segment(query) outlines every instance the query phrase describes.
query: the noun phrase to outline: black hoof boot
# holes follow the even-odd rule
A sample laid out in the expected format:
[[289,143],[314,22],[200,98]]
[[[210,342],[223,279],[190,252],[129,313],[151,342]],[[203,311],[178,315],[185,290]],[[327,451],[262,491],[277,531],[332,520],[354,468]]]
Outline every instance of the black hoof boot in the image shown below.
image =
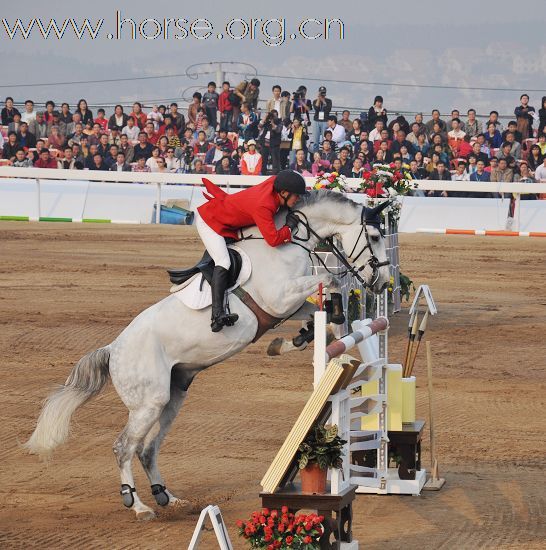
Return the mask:
[[345,317],[343,309],[342,295],[339,293],[331,293],[331,302],[332,306],[331,321],[333,324],[342,325],[345,321]]
[[128,508],[132,507],[134,503],[134,499],[133,494],[136,490],[135,488],[127,484],[122,484],[120,494],[122,497],[124,506]]
[[169,502],[169,497],[165,490],[167,488],[163,485],[155,484],[151,486],[152,494],[155,499],[157,504],[161,506],[166,506]]
[[299,348],[305,344],[311,343],[314,339],[314,322],[309,320],[305,328],[300,329],[299,334],[293,338],[292,342],[295,347]]

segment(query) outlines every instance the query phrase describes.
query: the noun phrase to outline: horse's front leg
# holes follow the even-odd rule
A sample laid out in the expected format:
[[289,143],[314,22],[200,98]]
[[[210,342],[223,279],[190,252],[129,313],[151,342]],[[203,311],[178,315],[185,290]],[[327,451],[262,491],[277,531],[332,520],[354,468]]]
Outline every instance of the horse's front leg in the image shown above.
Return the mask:
[[[332,287],[335,279],[329,274],[321,274],[319,275],[303,276],[286,282],[283,288],[283,298],[286,302],[297,297],[297,303],[304,301],[311,295],[318,290],[318,286],[322,283],[326,287]],[[275,338],[270,344],[267,350],[268,355],[273,356],[282,355],[294,351],[303,351],[314,338],[314,331],[313,322],[309,321],[306,325],[295,338],[288,340],[284,338]],[[314,305],[306,314],[307,319],[317,309]],[[306,309],[307,303],[299,309],[296,315]]]
[[285,281],[282,287],[278,301],[275,305],[278,311],[280,317],[285,316],[286,312],[291,312],[300,308],[307,298],[318,291],[319,284],[323,284],[324,288],[332,286],[334,280],[333,275],[327,274],[310,275],[297,277],[293,279]]

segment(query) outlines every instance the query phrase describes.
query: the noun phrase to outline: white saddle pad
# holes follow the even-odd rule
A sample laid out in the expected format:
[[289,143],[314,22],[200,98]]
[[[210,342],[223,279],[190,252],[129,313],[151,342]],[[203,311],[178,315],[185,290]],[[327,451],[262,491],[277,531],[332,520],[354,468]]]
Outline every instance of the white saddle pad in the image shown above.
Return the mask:
[[[197,273],[188,281],[179,285],[174,285],[170,290],[181,302],[191,309],[198,310],[206,308],[212,304],[212,297],[210,285],[206,280],[203,280],[201,273]],[[232,244],[229,248],[235,250],[241,255],[242,265],[237,281],[228,291],[229,292],[248,281],[252,271],[250,258],[242,249]]]

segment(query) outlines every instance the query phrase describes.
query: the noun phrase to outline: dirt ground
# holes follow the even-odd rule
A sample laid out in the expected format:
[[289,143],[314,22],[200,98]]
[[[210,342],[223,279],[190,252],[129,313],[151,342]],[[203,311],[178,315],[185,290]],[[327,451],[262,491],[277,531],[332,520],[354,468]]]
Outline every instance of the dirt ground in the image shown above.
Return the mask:
[[[189,397],[163,447],[159,461],[170,491],[191,501],[191,509],[143,523],[122,507],[119,495],[119,476],[110,446],[126,422],[126,411],[112,386],[76,413],[73,437],[46,466],[18,446],[31,434],[43,398],[54,384],[63,382],[73,365],[84,353],[110,342],[138,312],[165,296],[169,287],[164,267],[190,265],[202,251],[194,230],[186,227],[118,226],[5,222],[0,224],[0,442],[0,547],[5,548],[186,548],[201,509],[210,502],[221,507],[235,548],[246,548],[236,535],[235,521],[259,507],[259,482],[309,395],[312,382],[311,350],[283,358],[268,358],[264,351],[274,335],[270,333],[239,355],[198,375],[191,388]],[[358,496],[354,508],[354,533],[364,549],[544,548],[546,537],[544,466],[545,416],[546,240],[405,235],[401,236],[401,265],[416,283],[429,283],[440,311],[430,324],[429,334],[434,357],[437,444],[441,474],[448,482],[442,491],[419,496]],[[389,362],[399,362],[405,346],[406,310],[392,319]],[[423,354],[418,361],[417,417],[427,419],[428,406]],[[135,462],[136,484],[143,501],[154,502],[141,467]],[[210,531],[203,535],[203,549],[217,548]],[[428,431],[423,451],[424,465],[429,467]],[[284,326],[279,332],[292,335],[297,324]]]

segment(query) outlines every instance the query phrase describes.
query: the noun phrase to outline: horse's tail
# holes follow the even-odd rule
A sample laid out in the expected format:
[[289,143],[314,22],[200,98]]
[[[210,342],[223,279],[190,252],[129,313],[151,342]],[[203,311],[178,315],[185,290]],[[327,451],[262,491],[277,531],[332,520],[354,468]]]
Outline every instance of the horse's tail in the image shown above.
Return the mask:
[[30,453],[39,455],[43,458],[47,458],[55,448],[67,440],[70,433],[70,421],[74,412],[89,399],[99,393],[109,378],[109,368],[110,352],[109,347],[102,347],[82,357],[74,367],[65,384],[50,394],[45,401],[34,432],[24,446]]

